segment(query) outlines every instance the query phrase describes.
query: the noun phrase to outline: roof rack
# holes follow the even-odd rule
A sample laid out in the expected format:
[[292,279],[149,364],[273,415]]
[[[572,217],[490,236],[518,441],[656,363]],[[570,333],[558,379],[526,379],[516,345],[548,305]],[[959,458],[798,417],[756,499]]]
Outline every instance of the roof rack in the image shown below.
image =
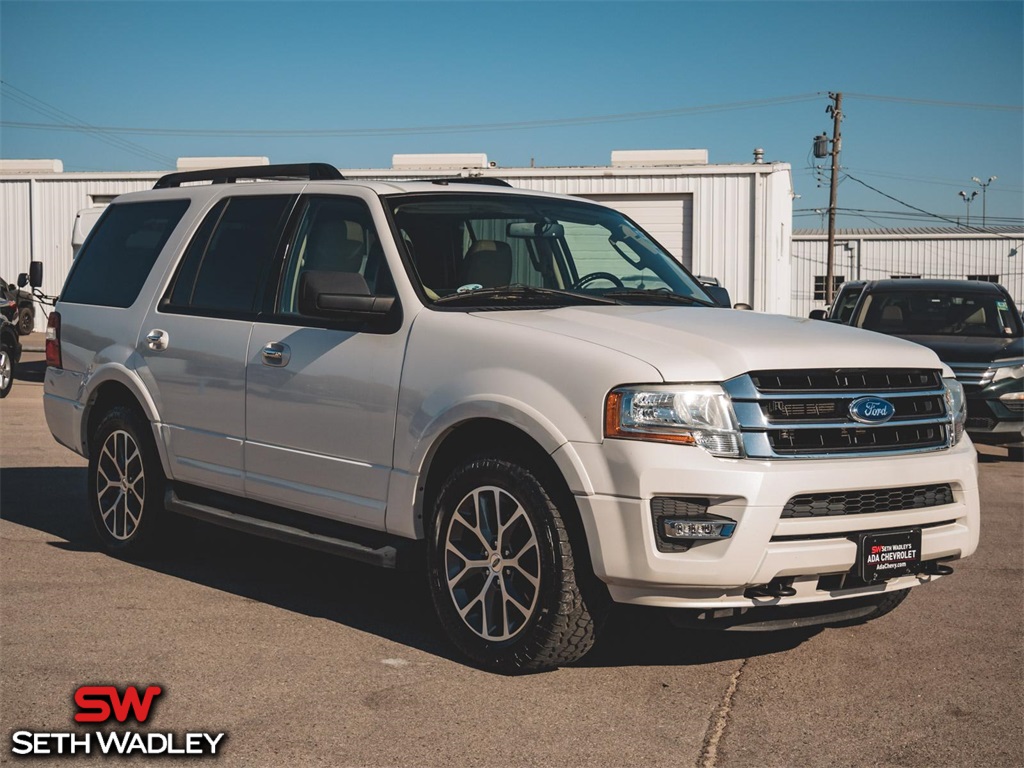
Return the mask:
[[182,183],[208,181],[214,184],[227,184],[234,183],[239,179],[267,179],[328,180],[344,180],[342,174],[334,167],[325,163],[308,163],[306,164],[285,164],[206,169],[195,171],[176,172],[162,176],[154,185],[154,189],[180,187]]
[[510,183],[502,179],[491,177],[475,176],[473,177],[458,177],[431,179],[430,183],[441,185],[447,185],[453,183],[471,184],[506,187],[513,187]]

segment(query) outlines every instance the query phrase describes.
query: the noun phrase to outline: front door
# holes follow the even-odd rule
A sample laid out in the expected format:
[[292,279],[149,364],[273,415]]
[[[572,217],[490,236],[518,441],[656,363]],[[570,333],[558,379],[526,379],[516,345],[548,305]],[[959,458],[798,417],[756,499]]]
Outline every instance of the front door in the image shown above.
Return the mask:
[[361,274],[372,294],[394,296],[393,286],[369,208],[361,198],[345,195],[310,195],[300,202],[300,217],[290,244],[273,313],[254,324],[247,355],[245,487],[247,497],[383,531],[388,484],[392,463],[397,401],[406,334],[403,329],[372,333],[300,314],[298,296],[303,272],[310,270],[347,272]]

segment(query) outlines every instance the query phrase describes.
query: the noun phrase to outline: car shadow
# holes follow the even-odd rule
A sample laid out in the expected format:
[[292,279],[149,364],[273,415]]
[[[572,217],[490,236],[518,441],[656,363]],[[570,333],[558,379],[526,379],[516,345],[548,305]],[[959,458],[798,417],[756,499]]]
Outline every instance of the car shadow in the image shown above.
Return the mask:
[[[330,620],[462,664],[466,660],[454,652],[435,617],[431,597],[421,573],[381,569],[310,550],[233,531],[187,519],[175,519],[171,555],[135,564],[147,569],[308,616]],[[816,634],[816,629],[766,633],[723,633],[686,631],[670,626],[663,610],[616,605],[596,647],[577,666],[602,667],[669,665],[693,665],[779,653],[794,647]],[[85,467],[0,468],[1,518],[60,538],[50,545],[69,552],[98,551],[87,512]]]
[[29,382],[40,383],[44,381],[46,366],[45,359],[38,361],[20,362],[15,366],[14,377],[16,380]]

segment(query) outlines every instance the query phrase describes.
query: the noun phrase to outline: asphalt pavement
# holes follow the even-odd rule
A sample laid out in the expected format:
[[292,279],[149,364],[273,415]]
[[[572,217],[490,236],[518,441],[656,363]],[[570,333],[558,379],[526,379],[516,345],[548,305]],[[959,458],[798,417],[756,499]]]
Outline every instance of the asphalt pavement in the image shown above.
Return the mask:
[[[76,732],[74,691],[84,684],[158,684],[164,689],[142,731],[227,733],[215,764],[235,766],[716,766],[1024,766],[1024,590],[1022,506],[1024,471],[1000,449],[982,448],[980,468],[983,526],[978,554],[958,564],[954,575],[917,589],[890,615],[859,627],[764,634],[708,634],[672,628],[660,611],[617,608],[602,644],[579,665],[526,677],[507,677],[474,670],[452,652],[434,618],[422,576],[389,572],[199,524],[186,527],[176,555],[145,564],[120,561],[96,551],[87,516],[85,461],[52,441],[43,416],[40,354],[28,353],[17,382],[0,407],[0,674],[1,764],[24,762],[11,752],[13,732]],[[32,757],[33,766],[107,764],[111,757]],[[154,759],[133,757],[116,764],[140,765]]]

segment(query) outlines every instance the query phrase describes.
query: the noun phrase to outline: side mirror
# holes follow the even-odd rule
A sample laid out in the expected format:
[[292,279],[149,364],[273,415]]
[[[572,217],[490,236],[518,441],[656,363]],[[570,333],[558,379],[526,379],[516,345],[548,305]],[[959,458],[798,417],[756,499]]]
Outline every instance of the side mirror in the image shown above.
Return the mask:
[[821,309],[813,309],[809,314],[809,319],[822,320],[826,320],[828,316],[827,310]]
[[712,299],[719,307],[729,308],[733,305],[727,289],[718,285],[713,285],[703,284],[701,287]]
[[737,303],[733,305],[733,309],[740,310],[745,310],[752,311],[752,306],[747,303]]
[[302,273],[298,302],[299,313],[307,316],[338,320],[361,321],[380,319],[390,312],[395,302],[394,297],[382,297],[372,295],[364,278],[358,273],[313,270]]
[[19,288],[29,285],[33,288],[41,288],[43,281],[43,262],[39,261],[32,261],[30,264],[30,270],[28,274],[22,273],[19,275],[17,283]]

